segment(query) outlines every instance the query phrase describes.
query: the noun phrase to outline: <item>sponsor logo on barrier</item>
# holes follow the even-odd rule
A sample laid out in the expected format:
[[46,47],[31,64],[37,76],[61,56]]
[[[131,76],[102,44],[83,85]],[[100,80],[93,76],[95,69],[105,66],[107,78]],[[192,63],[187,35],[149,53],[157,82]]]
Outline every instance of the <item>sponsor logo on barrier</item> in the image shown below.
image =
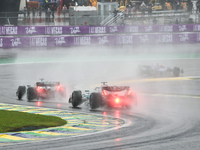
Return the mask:
[[149,38],[148,35],[142,35],[144,36],[139,36],[140,41],[141,43],[145,43],[149,42]]
[[136,33],[139,32],[139,27],[137,26],[126,26],[125,28],[125,32],[132,32]]
[[11,43],[12,47],[15,47],[21,44],[22,44],[20,40],[20,38],[13,38],[15,39],[11,39]]
[[189,40],[188,34],[183,34],[179,35],[179,37],[181,42],[185,42],[185,41]]
[[159,31],[162,32],[173,32],[173,26],[171,25],[166,25],[164,26],[160,26]]
[[197,34],[197,42],[200,42],[200,34]]
[[3,47],[3,38],[0,38],[0,47]]
[[47,46],[47,38],[45,37],[35,37],[31,38],[30,42],[30,46],[42,46],[40,47],[44,46]]
[[102,26],[104,27],[90,27],[89,29],[89,33],[99,34],[106,33],[106,27]]
[[187,29],[186,25],[180,25],[179,27],[178,25],[179,31],[181,31],[182,32],[187,30]]
[[85,36],[87,37],[74,37],[74,45],[91,45],[91,37],[89,36]]
[[153,30],[152,26],[145,26],[147,27],[143,27],[145,28],[145,32],[149,32],[153,31]]
[[65,43],[66,43],[65,40],[65,38],[63,37],[59,37],[61,38],[55,38],[56,43],[56,47],[57,45],[61,45]]
[[133,42],[133,37],[131,36],[120,36],[118,39],[118,44],[132,44]]
[[26,27],[25,30],[26,30],[26,34],[33,34],[35,31],[36,33],[36,31],[35,27]]
[[102,36],[104,37],[100,37],[98,38],[99,42],[100,45],[104,45],[104,44],[109,42],[107,36]]
[[14,27],[1,27],[0,34],[13,35],[17,35],[18,33],[18,27],[12,26]]
[[118,28],[115,26],[111,27],[109,27],[110,33],[113,33],[118,32]]
[[76,34],[80,32],[81,32],[79,27],[71,27],[70,30],[71,30],[71,34]]
[[5,33],[5,27],[0,27],[0,35],[6,34]]
[[165,34],[163,35],[159,35],[158,38],[158,42],[161,43],[171,43],[173,41],[173,37],[172,34]]
[[193,31],[200,31],[200,25],[194,25],[193,27]]
[[45,34],[62,34],[63,32],[63,28],[61,27],[46,27],[45,30]]

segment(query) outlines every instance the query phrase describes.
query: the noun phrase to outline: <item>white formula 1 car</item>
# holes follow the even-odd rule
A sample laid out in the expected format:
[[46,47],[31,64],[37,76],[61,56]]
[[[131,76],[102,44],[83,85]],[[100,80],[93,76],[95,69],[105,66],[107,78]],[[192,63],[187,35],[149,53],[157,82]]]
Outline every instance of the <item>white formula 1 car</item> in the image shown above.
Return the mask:
[[101,82],[104,84],[100,87],[96,87],[93,92],[88,91],[90,90],[85,90],[85,93],[81,93],[83,92],[79,90],[77,91],[73,91],[72,94],[69,99],[69,103],[72,103],[72,107],[76,107],[84,102],[87,102],[90,106],[91,109],[95,109],[99,107],[105,106],[112,107],[117,107],[130,108],[135,105],[137,104],[137,98],[136,93],[131,90],[129,86],[110,86],[106,85],[106,82]]
[[166,67],[162,65],[158,64],[153,64],[155,65],[140,65],[138,68],[138,73],[140,76],[155,77],[178,77],[182,74],[184,73],[183,69],[178,68],[180,67],[169,68],[171,67]]

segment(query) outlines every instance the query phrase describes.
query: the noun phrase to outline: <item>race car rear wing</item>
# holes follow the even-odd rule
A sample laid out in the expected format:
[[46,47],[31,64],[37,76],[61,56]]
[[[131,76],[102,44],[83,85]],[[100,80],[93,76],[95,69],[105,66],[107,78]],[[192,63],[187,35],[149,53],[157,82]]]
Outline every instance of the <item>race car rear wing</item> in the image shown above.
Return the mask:
[[102,87],[102,90],[105,90],[111,92],[117,92],[125,90],[129,90],[131,88],[128,86],[106,86]]
[[36,82],[36,85],[39,86],[56,86],[60,85],[60,82]]

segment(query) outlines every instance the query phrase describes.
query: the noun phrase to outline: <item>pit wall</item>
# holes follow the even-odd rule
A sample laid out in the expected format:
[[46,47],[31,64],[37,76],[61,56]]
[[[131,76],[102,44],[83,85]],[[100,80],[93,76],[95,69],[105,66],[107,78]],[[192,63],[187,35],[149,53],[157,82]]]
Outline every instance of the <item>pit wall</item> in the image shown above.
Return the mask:
[[59,47],[57,46],[66,47],[74,46],[93,45],[121,45],[148,44],[159,44],[166,43],[170,44],[193,43],[200,43],[200,24],[190,25],[162,25],[140,26],[0,26],[0,48],[27,47]]

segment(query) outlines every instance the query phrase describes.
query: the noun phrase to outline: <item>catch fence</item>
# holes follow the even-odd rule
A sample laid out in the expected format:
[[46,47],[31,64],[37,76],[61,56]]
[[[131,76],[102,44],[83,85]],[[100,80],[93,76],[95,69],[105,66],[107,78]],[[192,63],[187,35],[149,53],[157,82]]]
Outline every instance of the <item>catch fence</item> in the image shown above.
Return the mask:
[[[11,20],[15,19],[16,20],[17,18],[17,24],[13,24],[16,25],[35,25],[56,26],[54,25],[66,26],[73,25],[78,26],[82,26],[101,25],[102,19],[107,17],[103,16],[85,16],[85,19],[81,18],[81,23],[77,23],[73,20],[75,20],[74,16],[69,16],[69,13],[63,14],[64,13],[57,14],[57,12],[51,12],[48,16],[45,11],[40,12],[36,11],[34,15],[31,11],[30,14],[29,14],[22,12],[16,12],[8,13],[6,12],[0,13],[0,18],[1,22],[7,25],[13,25],[11,21]],[[194,11],[191,13],[181,10],[179,11],[154,11],[151,16],[147,12],[143,15],[142,16],[141,12],[135,13],[133,13],[129,15],[128,14],[124,14],[124,21],[117,25],[123,25],[121,24],[130,25],[149,25],[156,24],[160,25],[169,24],[199,24],[200,22],[200,14]],[[71,19],[72,21],[70,22]]]

